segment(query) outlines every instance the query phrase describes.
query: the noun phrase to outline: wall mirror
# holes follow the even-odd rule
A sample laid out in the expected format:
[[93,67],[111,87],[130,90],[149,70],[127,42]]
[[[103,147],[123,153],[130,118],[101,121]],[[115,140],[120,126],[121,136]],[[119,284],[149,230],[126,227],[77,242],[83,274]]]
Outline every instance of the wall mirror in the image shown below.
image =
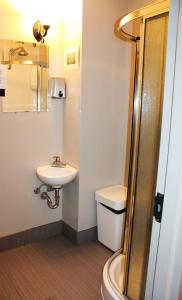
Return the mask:
[[3,69],[5,79],[6,83],[5,96],[1,97],[2,103],[2,108],[3,112],[19,112],[42,111],[47,111],[47,100],[48,78],[48,73],[49,57],[48,48],[46,45],[40,44],[17,41],[5,40],[0,39],[0,62]]

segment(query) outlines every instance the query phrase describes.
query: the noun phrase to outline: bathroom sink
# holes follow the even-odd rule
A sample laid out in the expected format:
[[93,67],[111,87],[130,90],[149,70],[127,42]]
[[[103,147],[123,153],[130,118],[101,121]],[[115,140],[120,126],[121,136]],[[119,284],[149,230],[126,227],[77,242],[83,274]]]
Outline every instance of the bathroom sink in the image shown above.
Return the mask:
[[74,168],[69,165],[65,165],[67,166],[61,168],[59,167],[53,167],[50,165],[44,165],[46,166],[41,166],[37,168],[36,173],[39,179],[44,183],[51,186],[61,186],[66,184],[72,181],[76,176],[78,172],[78,170]]

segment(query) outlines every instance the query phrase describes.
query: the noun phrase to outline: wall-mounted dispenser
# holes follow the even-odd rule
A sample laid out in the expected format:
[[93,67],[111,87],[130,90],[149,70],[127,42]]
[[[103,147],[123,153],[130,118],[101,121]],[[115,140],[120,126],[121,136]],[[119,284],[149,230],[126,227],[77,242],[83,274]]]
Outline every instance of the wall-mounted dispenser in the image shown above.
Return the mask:
[[0,64],[0,96],[6,97],[5,96],[6,86],[7,76],[6,71],[7,73],[7,67],[4,65]]
[[66,88],[65,79],[63,78],[57,77],[53,77],[49,79],[49,97],[54,98],[58,98],[58,99],[62,98],[60,99],[66,98]]

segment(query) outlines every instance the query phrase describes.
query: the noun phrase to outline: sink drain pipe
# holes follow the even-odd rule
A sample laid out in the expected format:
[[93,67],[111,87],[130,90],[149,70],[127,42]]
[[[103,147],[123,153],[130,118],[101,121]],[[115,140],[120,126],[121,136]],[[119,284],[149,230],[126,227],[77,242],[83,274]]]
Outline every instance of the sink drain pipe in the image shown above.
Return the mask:
[[[40,194],[41,199],[47,201],[47,204],[50,209],[54,209],[58,208],[60,200],[60,191],[62,188],[62,186],[58,187],[54,187],[46,185],[47,184],[42,184],[34,190],[35,195],[36,194]],[[48,193],[51,193],[49,192],[54,192],[54,200],[52,200]],[[42,187],[46,187],[47,189],[47,191],[45,191],[41,192]]]

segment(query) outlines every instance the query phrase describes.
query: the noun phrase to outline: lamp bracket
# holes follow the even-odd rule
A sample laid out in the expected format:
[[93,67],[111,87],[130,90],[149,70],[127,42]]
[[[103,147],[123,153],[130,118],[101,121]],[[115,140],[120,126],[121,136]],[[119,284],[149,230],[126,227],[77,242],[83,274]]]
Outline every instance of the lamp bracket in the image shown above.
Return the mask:
[[33,34],[35,38],[38,42],[44,43],[44,38],[47,34],[47,32],[50,27],[49,25],[42,25],[40,21],[39,20],[35,22],[33,26]]

